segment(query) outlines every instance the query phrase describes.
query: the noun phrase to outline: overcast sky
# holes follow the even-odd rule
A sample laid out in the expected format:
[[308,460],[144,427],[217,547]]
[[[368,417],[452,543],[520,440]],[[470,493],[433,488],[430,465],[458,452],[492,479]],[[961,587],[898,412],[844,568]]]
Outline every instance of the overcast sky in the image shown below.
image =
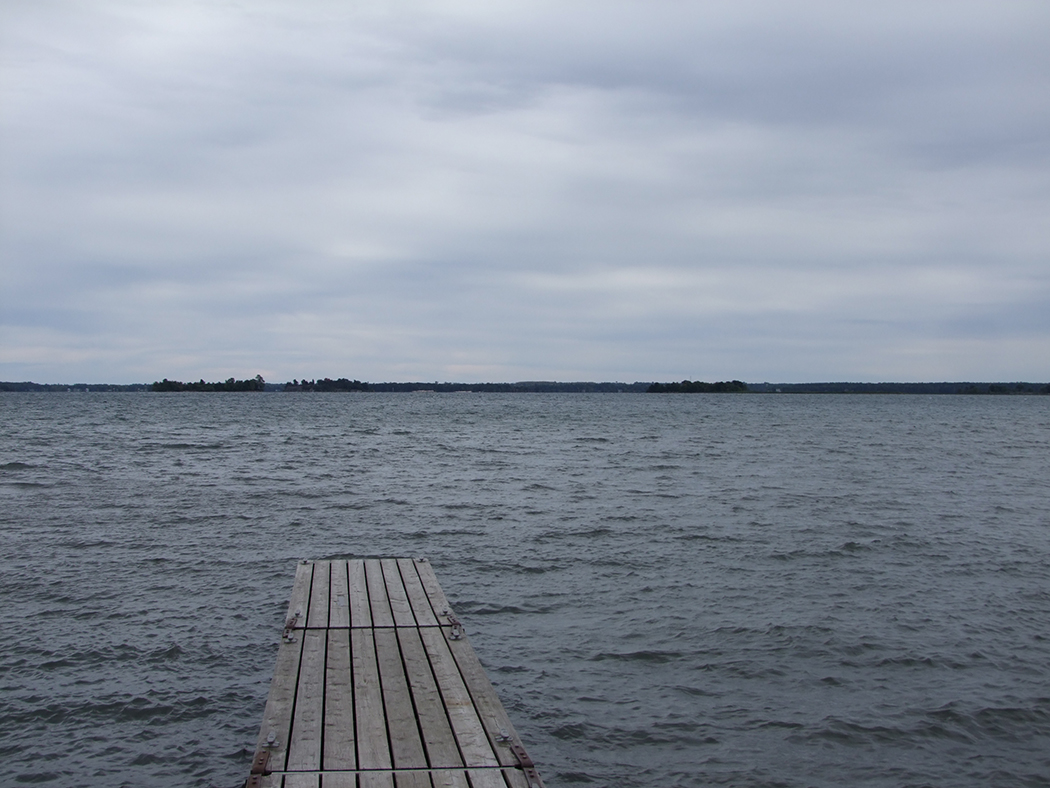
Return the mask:
[[148,382],[158,379],[347,377],[373,381],[664,380],[1049,380],[1050,352],[1050,2],[789,2],[320,2],[141,2],[0,0],[0,379],[45,382]]

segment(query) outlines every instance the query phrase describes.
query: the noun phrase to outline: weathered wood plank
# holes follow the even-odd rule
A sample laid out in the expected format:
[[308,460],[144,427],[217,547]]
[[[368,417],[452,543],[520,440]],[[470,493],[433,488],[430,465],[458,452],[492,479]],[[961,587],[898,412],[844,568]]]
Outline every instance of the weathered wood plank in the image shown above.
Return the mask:
[[393,627],[394,623],[387,594],[386,586],[379,559],[365,559],[365,570],[371,609],[373,627]]
[[287,771],[305,771],[318,770],[321,765],[321,750],[325,680],[325,658],[327,634],[326,630],[313,629],[302,632],[303,646],[288,755]]
[[359,773],[359,788],[394,788],[393,774],[390,772],[363,772]]
[[312,584],[312,578],[314,566],[311,562],[301,562],[297,565],[295,578],[288,606],[288,611],[285,618],[286,622],[294,617],[298,620],[296,626],[301,627],[305,626],[306,616]]
[[470,781],[472,788],[507,788],[503,774],[500,770],[486,769],[473,769],[468,771]]
[[331,565],[329,617],[329,626],[333,628],[350,627],[350,612],[348,595],[347,561],[333,561]]
[[255,752],[270,749],[270,769],[281,770],[285,769],[292,715],[294,707],[297,678],[302,646],[302,632],[295,632],[293,642],[282,642],[279,648],[273,677]]
[[420,727],[429,762],[432,768],[446,768],[463,767],[463,762],[455,737],[449,723],[432,670],[417,629],[401,628],[397,632]]
[[470,788],[465,771],[461,770],[436,770],[431,772],[431,780],[434,788]]
[[474,650],[465,637],[458,640],[445,640],[453,656],[477,710],[490,743],[502,766],[516,767],[518,762],[510,749],[509,744],[500,742],[501,732],[506,732],[517,744],[521,742],[510,720]]
[[412,559],[402,559],[397,560],[408,597],[418,625],[423,626],[436,626],[438,622],[416,568],[417,561]]
[[284,788],[320,788],[320,775],[316,774],[289,774],[285,776],[284,784]]
[[386,588],[395,626],[402,627],[414,627],[416,623],[396,559],[381,559],[381,565],[384,577]]
[[444,629],[432,628],[421,628],[419,632],[432,667],[453,730],[466,766],[471,767],[498,766],[499,762],[493,753],[489,740],[475,710],[471,697],[463,681],[447,643]]
[[312,628],[326,628],[328,624],[329,593],[331,562],[325,561],[314,562],[314,567],[308,617],[305,626]]
[[347,628],[330,629],[328,636],[328,649],[326,674],[323,766],[324,770],[352,770],[356,768],[356,754],[353,693],[350,656],[350,632]]
[[323,782],[321,788],[357,788],[357,774],[352,772],[334,772],[323,774]]
[[510,788],[532,788],[523,771],[515,769],[506,769],[504,772],[504,777]]
[[386,722],[374,641],[374,629],[351,629],[351,642],[358,764],[358,769],[390,769],[392,765],[389,742],[387,738]]
[[375,629],[376,649],[394,769],[427,768],[427,763],[414,708],[403,666],[396,631],[392,628]]
[[372,619],[364,563],[360,560],[350,560],[348,564],[348,587],[351,622],[352,627],[372,627]]
[[434,613],[442,625],[452,624],[450,617],[451,607],[437,580],[430,562],[425,560],[416,563],[417,571],[422,585],[427,595]]
[[433,788],[429,774],[425,772],[395,772],[395,782],[397,788]]

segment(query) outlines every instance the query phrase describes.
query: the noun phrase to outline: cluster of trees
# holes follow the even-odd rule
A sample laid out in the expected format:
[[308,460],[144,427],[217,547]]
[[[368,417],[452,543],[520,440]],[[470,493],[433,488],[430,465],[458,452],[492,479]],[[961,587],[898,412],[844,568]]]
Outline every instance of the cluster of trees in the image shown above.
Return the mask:
[[326,377],[318,380],[300,380],[296,379],[284,385],[284,391],[315,391],[324,392],[347,391],[367,391],[371,390],[368,384],[355,379],[339,378],[335,380]]
[[1021,383],[1013,384],[989,384],[985,387],[971,384],[964,390],[959,393],[974,394],[979,394],[983,393],[1000,395],[1005,394],[1050,394],[1050,383],[1039,388],[1037,384]]
[[691,381],[687,379],[677,383],[654,383],[647,388],[648,393],[732,393],[749,391],[748,385],[742,381],[736,380],[711,383],[700,381]]
[[159,382],[154,382],[149,389],[155,392],[175,392],[192,391],[217,392],[265,391],[265,382],[260,374],[254,378],[245,380],[236,380],[232,377],[223,382],[208,383],[204,381],[184,383],[179,381],[173,381],[166,378]]

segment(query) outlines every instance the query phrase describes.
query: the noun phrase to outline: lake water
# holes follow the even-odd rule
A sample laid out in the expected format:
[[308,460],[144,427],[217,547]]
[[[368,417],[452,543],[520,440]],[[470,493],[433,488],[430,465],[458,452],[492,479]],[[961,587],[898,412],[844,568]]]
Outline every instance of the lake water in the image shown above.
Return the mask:
[[849,395],[0,394],[0,600],[5,628],[0,645],[0,740],[6,760],[0,785],[236,787],[243,782],[261,720],[295,562],[303,557],[427,556],[548,786],[1013,786],[1050,784],[1050,397],[853,396]]

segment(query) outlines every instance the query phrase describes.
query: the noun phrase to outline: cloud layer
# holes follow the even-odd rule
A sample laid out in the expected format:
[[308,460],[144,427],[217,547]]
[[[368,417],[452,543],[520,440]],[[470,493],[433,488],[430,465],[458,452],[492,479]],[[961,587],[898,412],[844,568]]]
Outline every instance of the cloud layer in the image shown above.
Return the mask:
[[673,379],[822,380],[1050,379],[1050,54],[1044,40],[1050,17],[1046,3],[793,3],[568,2],[368,4],[59,2],[11,1],[0,8],[0,233],[0,379],[122,382],[182,378],[345,376],[371,380]]

